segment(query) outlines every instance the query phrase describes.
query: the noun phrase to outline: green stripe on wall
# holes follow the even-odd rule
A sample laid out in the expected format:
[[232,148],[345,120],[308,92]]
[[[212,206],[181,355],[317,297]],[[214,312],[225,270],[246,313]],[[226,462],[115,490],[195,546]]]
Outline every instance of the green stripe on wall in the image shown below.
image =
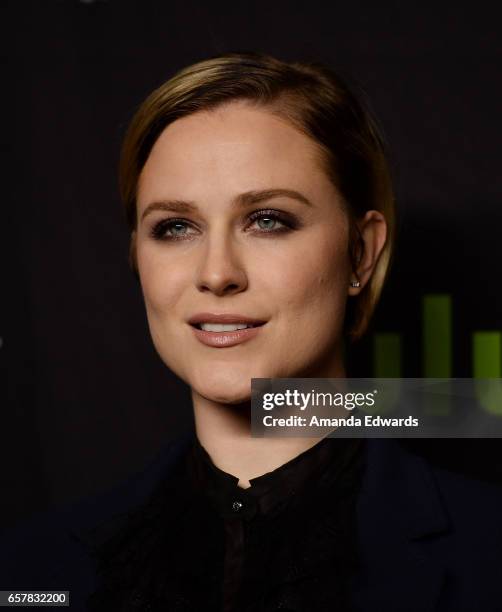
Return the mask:
[[425,378],[450,378],[452,370],[452,333],[451,296],[444,294],[432,294],[423,296],[423,370]]
[[498,378],[502,377],[502,333],[494,331],[479,331],[473,333],[473,378]]
[[383,332],[373,334],[373,369],[375,378],[402,378],[402,362],[401,335],[397,333]]

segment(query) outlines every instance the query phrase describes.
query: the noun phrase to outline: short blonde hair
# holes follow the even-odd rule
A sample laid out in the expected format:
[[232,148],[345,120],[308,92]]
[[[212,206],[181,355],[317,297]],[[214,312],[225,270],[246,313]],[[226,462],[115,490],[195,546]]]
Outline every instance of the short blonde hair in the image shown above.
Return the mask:
[[[366,330],[381,294],[393,252],[395,235],[395,205],[391,174],[382,131],[369,110],[364,94],[357,95],[337,72],[318,62],[286,62],[266,54],[251,52],[235,52],[215,56],[182,69],[150,94],[140,106],[130,122],[122,146],[119,172],[120,190],[132,239],[137,225],[136,195],[139,176],[155,142],[165,128],[177,119],[202,110],[209,110],[232,100],[246,100],[261,106],[286,119],[319,145],[321,165],[342,197],[350,222],[350,236],[349,255],[355,272],[362,242],[355,220],[371,209],[382,212],[387,224],[387,239],[370,280],[348,307],[345,331],[351,340],[359,339]],[[131,239],[129,258],[130,264],[137,277],[135,240]]]

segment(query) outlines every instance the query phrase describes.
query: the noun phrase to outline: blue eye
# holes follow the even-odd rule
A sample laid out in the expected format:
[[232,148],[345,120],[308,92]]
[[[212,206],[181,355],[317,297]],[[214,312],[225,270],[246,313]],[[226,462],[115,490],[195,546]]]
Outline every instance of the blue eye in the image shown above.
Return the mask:
[[[283,214],[273,210],[262,210],[254,212],[250,216],[250,220],[257,223],[264,233],[276,233],[288,231],[295,227],[295,222]],[[260,225],[260,223],[265,223],[265,225]]]
[[[174,222],[176,223],[172,223],[168,229],[176,236],[183,235],[185,231],[186,232],[186,225],[180,222]],[[180,227],[184,231],[179,231]]]
[[186,221],[178,219],[167,219],[161,221],[154,226],[151,231],[151,236],[157,240],[174,240],[185,239],[185,236],[189,235],[187,231],[189,225]]
[[[267,231],[269,231],[273,230],[274,226],[278,221],[278,220],[271,216],[267,215],[268,216],[263,216],[256,219],[256,221],[261,228]],[[260,223],[265,223],[265,224],[264,228]]]
[[[251,232],[257,234],[276,234],[288,232],[298,227],[298,222],[290,215],[273,210],[260,210],[252,213],[248,218],[249,225],[257,224],[259,229]],[[150,234],[155,240],[164,241],[168,241],[185,240],[190,239],[191,232],[188,230],[193,226],[188,220],[174,218],[161,220],[151,229]]]

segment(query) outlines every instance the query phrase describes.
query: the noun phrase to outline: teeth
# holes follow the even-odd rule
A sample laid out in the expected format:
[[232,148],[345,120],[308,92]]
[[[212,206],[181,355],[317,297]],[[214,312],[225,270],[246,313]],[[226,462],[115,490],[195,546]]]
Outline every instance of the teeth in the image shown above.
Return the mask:
[[247,328],[248,327],[252,327],[252,325],[244,324],[245,323],[239,324],[219,324],[201,323],[200,327],[202,330],[215,332],[230,331],[234,331]]

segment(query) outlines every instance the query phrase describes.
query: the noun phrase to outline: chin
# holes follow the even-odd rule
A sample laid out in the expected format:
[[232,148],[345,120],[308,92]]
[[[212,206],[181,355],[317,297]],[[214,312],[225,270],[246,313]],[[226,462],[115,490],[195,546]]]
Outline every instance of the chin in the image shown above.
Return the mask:
[[228,388],[228,386],[215,384],[211,385],[191,385],[192,390],[201,396],[211,401],[224,404],[239,404],[249,402],[251,398],[251,385],[249,380],[248,384],[242,384],[238,387]]
[[250,401],[251,397],[251,378],[265,376],[250,372],[248,368],[234,368],[231,366],[216,365],[210,368],[202,368],[196,372],[192,371],[187,381],[190,387],[198,394],[212,401],[222,403],[235,404]]

